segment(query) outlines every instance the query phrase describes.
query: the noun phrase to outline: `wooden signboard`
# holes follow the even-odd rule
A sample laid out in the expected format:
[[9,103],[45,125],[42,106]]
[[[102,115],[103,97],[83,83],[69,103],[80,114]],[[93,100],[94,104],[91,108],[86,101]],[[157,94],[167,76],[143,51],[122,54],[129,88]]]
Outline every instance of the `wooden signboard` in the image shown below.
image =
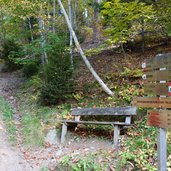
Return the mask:
[[171,53],[167,54],[160,54],[155,57],[155,58],[147,60],[146,63],[146,67],[144,67],[150,70],[152,70],[166,67],[166,68],[171,66]]
[[133,100],[132,104],[138,107],[154,108],[169,108],[167,109],[171,108],[171,99],[170,97],[166,98],[168,97],[135,97]]
[[148,111],[147,119],[148,117],[147,125],[152,126],[156,126],[162,128],[171,128],[171,110],[150,110],[152,111]]
[[146,72],[143,76],[143,79],[148,82],[154,82],[158,81],[156,82],[163,81],[171,81],[171,69],[170,71],[166,70],[158,70],[154,71],[150,71]]
[[155,95],[153,96],[162,95],[169,96],[169,90],[168,86],[169,87],[168,83],[147,83],[149,84],[145,84],[144,87],[144,93],[148,95]]
[[[167,134],[166,128],[171,128],[171,110],[161,110],[162,109],[166,108],[171,109],[171,97],[138,97],[133,99],[133,104],[138,107],[159,108],[160,110],[152,110],[148,112],[148,125],[152,126],[156,126],[159,127],[158,144],[158,170],[161,171],[166,171],[167,169],[167,143],[166,132]],[[144,87],[144,91],[146,95],[161,96],[171,96],[171,71],[171,58],[171,53],[169,54],[162,54],[156,55],[156,57],[152,59],[147,60],[146,62],[142,64],[142,69],[143,67],[144,71],[143,79],[145,79],[147,84]]]

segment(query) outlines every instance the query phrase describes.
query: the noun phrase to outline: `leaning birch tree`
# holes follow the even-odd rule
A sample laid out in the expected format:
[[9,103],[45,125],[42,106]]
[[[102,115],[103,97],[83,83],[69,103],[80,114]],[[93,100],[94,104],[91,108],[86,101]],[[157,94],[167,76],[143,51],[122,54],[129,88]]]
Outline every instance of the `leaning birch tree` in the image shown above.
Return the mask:
[[85,56],[83,51],[79,43],[76,35],[73,29],[72,28],[69,18],[65,10],[61,1],[62,0],[57,0],[60,7],[64,15],[66,22],[68,26],[69,30],[72,34],[73,39],[78,50],[81,56],[87,67],[90,71],[96,80],[100,85],[102,88],[108,95],[113,96],[114,94],[107,86],[103,81],[98,75],[90,63],[86,56]]

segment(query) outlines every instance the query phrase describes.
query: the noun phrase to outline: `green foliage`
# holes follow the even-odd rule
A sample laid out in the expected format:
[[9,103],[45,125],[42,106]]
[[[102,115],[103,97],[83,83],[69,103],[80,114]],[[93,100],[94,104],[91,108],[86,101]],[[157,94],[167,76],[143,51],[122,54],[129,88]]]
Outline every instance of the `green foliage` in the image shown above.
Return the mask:
[[[107,26],[106,31],[105,29],[105,34],[110,36],[109,40],[108,38],[108,43],[112,44],[115,43],[125,43],[129,40],[133,39],[135,35],[139,34],[140,33],[142,28],[146,30],[150,29],[148,23],[149,25],[150,20],[154,17],[154,11],[152,6],[151,5],[147,5],[144,3],[136,1],[127,2],[123,2],[119,0],[110,0],[112,1],[105,2],[103,6],[103,10],[101,12],[104,18],[104,25]],[[142,22],[143,19],[143,24]]]
[[107,170],[107,166],[104,164],[103,166],[102,163],[99,163],[95,160],[97,160],[97,154],[90,154],[80,157],[79,155],[75,156],[66,156],[61,159],[60,162],[56,168],[56,171],[64,171],[69,169],[71,171],[100,171],[104,170],[103,171]]
[[3,118],[5,122],[7,130],[9,135],[9,139],[10,139],[12,143],[15,143],[16,139],[16,129],[13,118],[13,111],[11,107],[5,100],[1,95],[0,98],[0,113],[4,114],[3,115]]
[[0,51],[0,57],[2,60],[3,58],[7,67],[7,69],[11,70],[15,70],[15,69],[19,68],[19,65],[15,63],[15,59],[21,57],[21,45],[20,45],[16,42],[13,40],[9,40],[11,39],[7,40],[2,44],[2,49]]
[[127,67],[124,67],[123,70],[120,75],[122,77],[133,78],[137,78],[142,77],[143,74],[142,69],[131,69]]
[[43,81],[43,85],[41,89],[41,93],[40,97],[42,102],[45,104],[56,104],[62,100],[69,98],[73,91],[74,82],[73,79],[73,71],[71,67],[69,53],[66,51],[64,43],[62,38],[57,37],[53,36],[55,37],[50,37],[49,44],[47,51],[49,55],[49,61],[45,68],[44,76]]
[[25,63],[26,64],[22,66],[24,67],[22,68],[24,76],[29,78],[30,77],[37,74],[39,69],[39,63],[35,60],[29,60],[29,61]]
[[162,36],[170,36],[171,28],[171,21],[169,17],[170,17],[171,13],[171,7],[170,9],[171,1],[169,0],[163,0],[159,1],[156,1],[156,3],[154,3],[154,7],[156,11],[157,17],[155,21],[156,26],[155,27],[156,31],[161,34],[162,32]]

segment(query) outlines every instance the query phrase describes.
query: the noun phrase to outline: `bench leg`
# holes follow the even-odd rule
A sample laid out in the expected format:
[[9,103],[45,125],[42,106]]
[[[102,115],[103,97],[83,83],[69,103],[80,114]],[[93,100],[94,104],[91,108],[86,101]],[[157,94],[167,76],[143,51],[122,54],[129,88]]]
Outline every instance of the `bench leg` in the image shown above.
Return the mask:
[[67,124],[65,123],[63,123],[62,128],[61,139],[61,143],[64,144],[65,142],[67,131]]
[[120,133],[120,129],[118,125],[114,125],[114,135],[113,139],[114,143],[114,148],[117,148],[119,144],[118,143]]

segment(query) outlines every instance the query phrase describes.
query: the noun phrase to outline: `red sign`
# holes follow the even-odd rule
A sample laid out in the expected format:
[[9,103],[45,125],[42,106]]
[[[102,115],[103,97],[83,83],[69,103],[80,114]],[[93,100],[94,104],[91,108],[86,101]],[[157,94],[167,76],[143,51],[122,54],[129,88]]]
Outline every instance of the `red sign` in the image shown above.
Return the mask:
[[169,82],[168,85],[168,95],[171,96],[171,82]]

